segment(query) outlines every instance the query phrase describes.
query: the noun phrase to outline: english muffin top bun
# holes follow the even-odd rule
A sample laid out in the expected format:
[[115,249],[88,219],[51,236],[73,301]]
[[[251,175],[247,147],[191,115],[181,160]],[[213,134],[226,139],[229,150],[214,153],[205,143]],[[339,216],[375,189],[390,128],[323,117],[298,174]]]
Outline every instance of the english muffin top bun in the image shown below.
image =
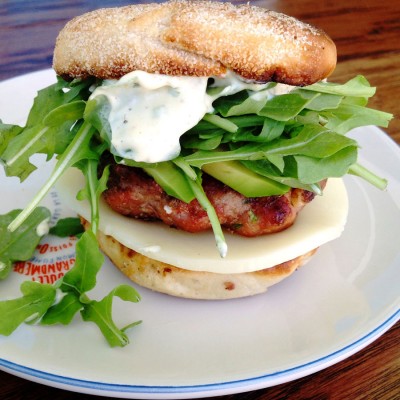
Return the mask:
[[321,30],[283,14],[248,5],[237,6],[216,1],[197,1],[176,0],[165,3],[133,5],[119,8],[100,9],[75,18],[67,24],[58,36],[54,53],[54,69],[61,76],[71,78],[93,76],[103,79],[115,79],[135,70],[169,75],[216,76],[223,74],[229,69],[246,79],[262,82],[271,81],[300,86],[312,84],[329,76],[336,64],[336,48],[332,40]]

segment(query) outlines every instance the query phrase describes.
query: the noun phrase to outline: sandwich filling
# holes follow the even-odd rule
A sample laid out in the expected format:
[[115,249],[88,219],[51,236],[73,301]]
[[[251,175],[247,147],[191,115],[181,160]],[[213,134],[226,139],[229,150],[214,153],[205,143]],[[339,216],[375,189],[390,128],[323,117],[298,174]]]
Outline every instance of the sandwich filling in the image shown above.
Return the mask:
[[[280,231],[292,225],[299,211],[318,194],[322,194],[322,182],[329,178],[342,176],[355,167],[357,159],[357,142],[343,135],[367,116],[363,103],[375,92],[363,77],[355,78],[344,85],[322,82],[301,88],[282,84],[249,82],[230,72],[221,77],[180,77],[134,71],[117,80],[105,80],[93,88],[85,110],[85,119],[97,129],[102,140],[107,144],[112,157],[102,156],[103,171],[110,172],[109,186],[103,196],[114,210],[128,216],[145,219],[160,219],[169,225],[191,232],[212,228],[220,255],[226,257],[227,248],[222,228],[247,236],[253,236]],[[383,116],[369,109],[366,124],[371,117],[376,121]]]
[[[341,179],[329,179],[323,196],[317,196],[298,216],[295,224],[288,229],[270,235],[247,238],[239,235],[226,234],[226,242],[229,250],[225,258],[221,258],[216,250],[212,231],[206,231],[192,234],[179,229],[172,229],[164,223],[150,222],[126,217],[112,210],[102,198],[100,202],[100,221],[99,230],[106,235],[110,235],[127,248],[156,260],[187,270],[220,273],[240,273],[251,272],[273,267],[281,263],[295,258],[339,237],[344,229],[348,212],[348,201],[345,186]],[[64,201],[77,213],[87,220],[91,218],[90,202],[77,200],[75,194],[85,186],[85,180],[80,171],[74,168],[69,170],[58,182],[57,189]]]
[[[279,231],[292,225],[299,210],[317,194],[322,195],[321,181],[354,172],[382,189],[387,183],[357,164],[358,143],[344,134],[354,127],[371,124],[386,126],[392,115],[367,108],[366,103],[375,91],[361,75],[344,84],[321,82],[300,88],[270,82],[262,84],[243,80],[231,73],[215,78],[177,77],[134,71],[117,80],[79,79],[69,82],[62,79],[40,92],[28,118],[29,128],[14,128],[1,155],[7,175],[25,178],[35,168],[29,164],[29,157],[36,152],[47,153],[50,159],[56,153],[59,159],[48,181],[31,203],[10,225],[10,230],[15,230],[27,217],[50,187],[73,165],[81,168],[87,181],[85,190],[79,196],[91,199],[92,216],[90,220],[96,232],[99,220],[98,201],[102,192],[105,198],[116,188],[117,195],[125,192],[119,184],[113,185],[116,170],[130,168],[150,176],[160,188],[161,197],[168,196],[167,201],[155,201],[164,217],[179,217],[171,198],[200,211],[194,225],[211,227],[220,256],[226,257],[228,248],[222,228],[249,236]],[[138,218],[159,219],[161,214],[145,214],[142,210],[154,202],[145,196],[137,211],[124,213]],[[219,181],[219,188],[211,196],[206,182]],[[263,213],[273,217],[279,223],[264,224]],[[108,203],[126,207],[120,197]],[[240,199],[236,209],[226,197]],[[272,206],[273,210],[257,206],[265,201]],[[230,218],[231,214],[239,215],[244,210],[245,218]],[[30,141],[33,130],[41,140]],[[225,195],[221,208],[215,199]],[[35,114],[40,108],[41,116],[37,119]],[[180,227],[176,220],[169,225]],[[42,146],[38,149],[32,143]]]
[[90,100],[106,101],[108,105],[105,109],[110,127],[111,152],[120,157],[129,159],[139,162],[154,163],[171,160],[177,157],[181,150],[179,139],[187,131],[197,125],[204,115],[213,112],[212,102],[220,97],[234,94],[244,90],[249,90],[253,92],[253,99],[260,102],[273,97],[277,93],[283,94],[295,88],[284,84],[261,84],[246,82],[238,78],[234,73],[230,72],[224,77],[212,78],[211,90],[212,94],[207,93],[208,77],[171,76],[158,74],[152,74],[142,71],[134,71],[117,80],[105,80],[102,85],[97,87],[91,96]]

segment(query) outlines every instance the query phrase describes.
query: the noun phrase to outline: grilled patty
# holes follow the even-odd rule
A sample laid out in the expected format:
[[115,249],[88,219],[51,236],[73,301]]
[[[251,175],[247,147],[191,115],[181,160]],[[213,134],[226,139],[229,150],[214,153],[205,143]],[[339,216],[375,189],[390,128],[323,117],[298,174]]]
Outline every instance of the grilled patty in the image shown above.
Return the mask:
[[[149,176],[142,169],[118,165],[111,165],[108,188],[103,195],[105,200],[113,210],[123,215],[144,220],[160,220],[170,226],[189,232],[200,232],[210,229],[211,225],[206,212],[196,199],[187,203],[170,196]],[[299,211],[315,197],[314,193],[300,189],[292,189],[285,195],[252,198],[248,198],[208,175],[203,174],[203,188],[208,198],[214,207],[222,227],[226,230],[243,236],[252,237],[282,231],[293,224]]]

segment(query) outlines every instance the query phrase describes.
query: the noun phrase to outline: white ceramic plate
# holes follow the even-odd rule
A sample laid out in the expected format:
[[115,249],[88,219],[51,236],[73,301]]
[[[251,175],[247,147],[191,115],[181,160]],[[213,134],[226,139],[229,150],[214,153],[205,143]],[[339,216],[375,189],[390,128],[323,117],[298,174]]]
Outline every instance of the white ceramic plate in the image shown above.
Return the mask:
[[[349,218],[344,234],[337,240],[322,247],[308,265],[264,295],[243,299],[220,302],[181,300],[139,288],[143,300],[138,304],[115,302],[116,319],[121,326],[140,318],[144,322],[130,332],[131,343],[125,348],[109,348],[95,326],[76,319],[67,327],[22,326],[9,337],[0,337],[0,368],[13,374],[45,384],[74,391],[114,397],[147,399],[192,398],[237,393],[277,385],[315,372],[344,359],[372,342],[393,325],[400,318],[400,245],[400,152],[398,146],[377,128],[367,127],[353,132],[362,145],[362,162],[390,180],[388,191],[382,192],[353,177],[345,178],[350,200]],[[73,262],[73,240],[55,240],[43,242],[32,262],[19,265],[6,281],[0,283],[0,298],[19,295],[19,283],[28,277],[51,282]],[[42,71],[0,83],[0,118],[9,123],[23,123],[36,91],[54,80],[52,71]],[[5,178],[0,172],[0,214],[24,205],[50,170],[39,158],[40,170],[21,186],[16,179]],[[97,288],[91,297],[98,298],[126,279],[109,264],[101,271]],[[69,214],[68,208],[60,202],[57,193],[53,189],[45,203],[57,217]]]

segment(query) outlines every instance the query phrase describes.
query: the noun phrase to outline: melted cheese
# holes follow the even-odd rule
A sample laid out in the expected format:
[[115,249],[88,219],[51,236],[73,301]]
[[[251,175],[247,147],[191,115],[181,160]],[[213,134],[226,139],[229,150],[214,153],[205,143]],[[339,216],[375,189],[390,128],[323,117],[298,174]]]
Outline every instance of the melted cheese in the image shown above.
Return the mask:
[[[331,178],[328,182],[323,195],[316,198],[300,213],[294,225],[288,229],[282,232],[255,238],[247,238],[227,234],[228,253],[224,260],[219,256],[212,232],[207,232],[192,234],[173,229],[161,223],[140,221],[122,216],[114,212],[102,201],[100,211],[100,230],[106,234],[112,236],[126,246],[151,258],[189,270],[219,273],[238,273],[249,272],[271,267],[288,260],[292,259],[339,237],[343,230],[346,222],[348,210],[348,201],[345,187],[341,179]],[[84,185],[84,179],[80,171],[75,169],[71,169],[61,178],[57,188],[65,202],[75,211],[90,221],[90,207],[88,203],[76,200],[75,195]]]

